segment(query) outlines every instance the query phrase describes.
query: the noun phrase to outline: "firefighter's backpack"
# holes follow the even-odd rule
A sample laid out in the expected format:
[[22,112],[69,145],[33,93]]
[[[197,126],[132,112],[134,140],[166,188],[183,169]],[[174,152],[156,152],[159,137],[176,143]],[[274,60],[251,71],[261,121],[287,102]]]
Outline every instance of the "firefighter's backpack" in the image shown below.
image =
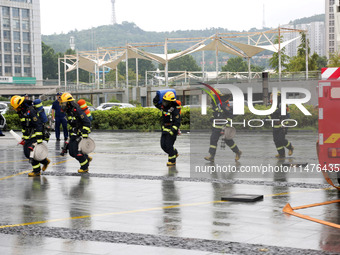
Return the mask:
[[77,100],[79,101],[77,102],[80,107],[86,115],[90,120],[91,122],[93,119],[93,118],[89,109],[85,100],[83,99],[79,99],[81,100]]
[[47,123],[48,121],[48,119],[44,110],[41,99],[35,99],[33,102],[34,107],[36,110],[39,118],[43,124]]
[[173,92],[176,98],[176,93],[175,89],[164,89],[162,90],[158,90],[156,94],[157,95],[159,99],[158,104],[162,104],[163,99],[164,95],[168,92]]

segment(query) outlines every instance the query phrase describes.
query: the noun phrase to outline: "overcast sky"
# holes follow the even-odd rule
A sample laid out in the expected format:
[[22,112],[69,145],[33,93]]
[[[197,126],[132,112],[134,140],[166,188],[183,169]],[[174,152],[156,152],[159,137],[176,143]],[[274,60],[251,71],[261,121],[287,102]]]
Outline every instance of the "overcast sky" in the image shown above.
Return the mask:
[[[115,0],[116,17],[118,24],[124,21],[133,22],[142,29],[146,31],[171,31],[178,30],[215,28],[219,27],[226,28],[230,30],[248,30],[253,27],[262,28],[263,20],[263,8],[265,11],[265,23],[266,27],[275,27],[286,24],[290,21],[296,19],[323,13],[325,12],[325,0],[173,0],[169,1],[155,0]],[[81,30],[102,25],[108,25],[111,21],[111,0],[59,0],[55,1],[47,0],[40,0],[41,6],[41,20],[42,34],[46,35],[56,33],[66,33],[72,30]]]

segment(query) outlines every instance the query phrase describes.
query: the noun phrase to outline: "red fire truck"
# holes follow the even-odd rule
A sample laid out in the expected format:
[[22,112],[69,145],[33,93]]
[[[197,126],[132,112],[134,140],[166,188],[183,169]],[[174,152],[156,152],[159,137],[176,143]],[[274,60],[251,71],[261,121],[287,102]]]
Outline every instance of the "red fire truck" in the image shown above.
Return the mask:
[[319,116],[319,133],[318,148],[319,166],[323,173],[328,183],[335,187],[332,181],[328,176],[328,172],[336,172],[339,185],[340,183],[340,68],[322,68],[322,80],[319,81],[318,88]]

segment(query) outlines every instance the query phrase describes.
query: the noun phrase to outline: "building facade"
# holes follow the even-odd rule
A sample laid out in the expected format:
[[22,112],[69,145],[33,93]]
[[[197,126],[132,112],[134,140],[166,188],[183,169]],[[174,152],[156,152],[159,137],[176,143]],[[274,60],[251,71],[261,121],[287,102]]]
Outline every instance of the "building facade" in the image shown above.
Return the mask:
[[[282,27],[288,28],[308,31],[307,33],[307,37],[309,41],[309,46],[311,50],[311,56],[314,52],[321,56],[326,56],[325,35],[325,22],[313,22],[308,24],[286,25]],[[296,56],[298,48],[301,43],[301,40],[296,40],[288,44],[285,48],[285,54],[291,57]],[[285,41],[293,39],[299,36],[299,33],[289,33],[283,35],[283,40]]]
[[0,83],[27,84],[42,84],[42,59],[41,36],[40,11],[40,0],[0,0],[0,31],[1,50],[0,65]]
[[328,59],[330,54],[338,51],[338,47],[336,38],[335,17],[335,4],[339,4],[339,0],[325,0],[325,29],[326,35],[325,34],[326,51],[326,55]]

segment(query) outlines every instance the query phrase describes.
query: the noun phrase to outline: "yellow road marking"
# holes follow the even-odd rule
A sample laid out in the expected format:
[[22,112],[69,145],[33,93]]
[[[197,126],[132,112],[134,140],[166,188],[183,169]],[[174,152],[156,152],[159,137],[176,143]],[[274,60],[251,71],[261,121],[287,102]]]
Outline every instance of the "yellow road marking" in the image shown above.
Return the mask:
[[[22,226],[35,225],[47,223],[64,221],[68,220],[72,220],[88,218],[107,216],[113,215],[132,214],[132,213],[147,212],[151,211],[169,209],[176,208],[189,207],[203,205],[222,203],[225,203],[229,201],[211,201],[209,202],[202,202],[186,204],[178,205],[174,205],[159,207],[148,208],[132,210],[116,212],[107,213],[90,215],[86,215],[74,217],[70,217],[57,219],[54,219],[42,221],[30,222],[17,224],[7,225],[0,226],[0,229],[14,227]],[[310,190],[306,191],[294,192],[295,193],[300,193],[318,191],[327,190],[332,188],[326,188],[324,189]],[[281,193],[265,195],[266,196],[279,196],[289,194],[292,192],[287,192],[285,193]]]
[[[0,164],[8,163],[12,163],[19,162],[28,161],[28,159],[22,159],[22,160],[8,161],[6,161],[0,162]],[[49,158],[53,158],[64,157],[62,156],[55,156],[51,157],[47,157]]]
[[32,171],[30,170],[26,171],[24,171],[17,174],[11,175],[12,176],[8,176],[1,178],[0,177],[0,181],[3,180],[4,180],[14,177],[27,173]]
[[[27,170],[27,171],[20,172],[20,173],[4,177],[0,178],[0,182],[2,180],[4,180],[18,176],[26,173],[31,172],[31,170]],[[61,164],[71,160],[73,160],[73,158],[71,158],[66,160],[58,162],[52,164],[52,166]]]
[[28,161],[28,159],[23,159],[23,160],[9,161],[0,162],[0,164],[8,163],[12,163],[19,162]]
[[175,205],[160,207],[149,208],[133,210],[116,212],[106,213],[100,214],[88,215],[73,217],[62,218],[58,219],[54,219],[43,221],[32,222],[17,224],[0,226],[0,229],[6,228],[23,226],[34,225],[42,224],[46,223],[64,221],[69,220],[82,219],[87,218],[98,217],[114,215],[129,214],[133,213],[146,212],[158,210],[168,209],[184,207],[188,207],[195,206],[211,204],[218,203],[223,203],[226,201],[212,201],[208,202],[204,202],[187,204],[179,205]]

